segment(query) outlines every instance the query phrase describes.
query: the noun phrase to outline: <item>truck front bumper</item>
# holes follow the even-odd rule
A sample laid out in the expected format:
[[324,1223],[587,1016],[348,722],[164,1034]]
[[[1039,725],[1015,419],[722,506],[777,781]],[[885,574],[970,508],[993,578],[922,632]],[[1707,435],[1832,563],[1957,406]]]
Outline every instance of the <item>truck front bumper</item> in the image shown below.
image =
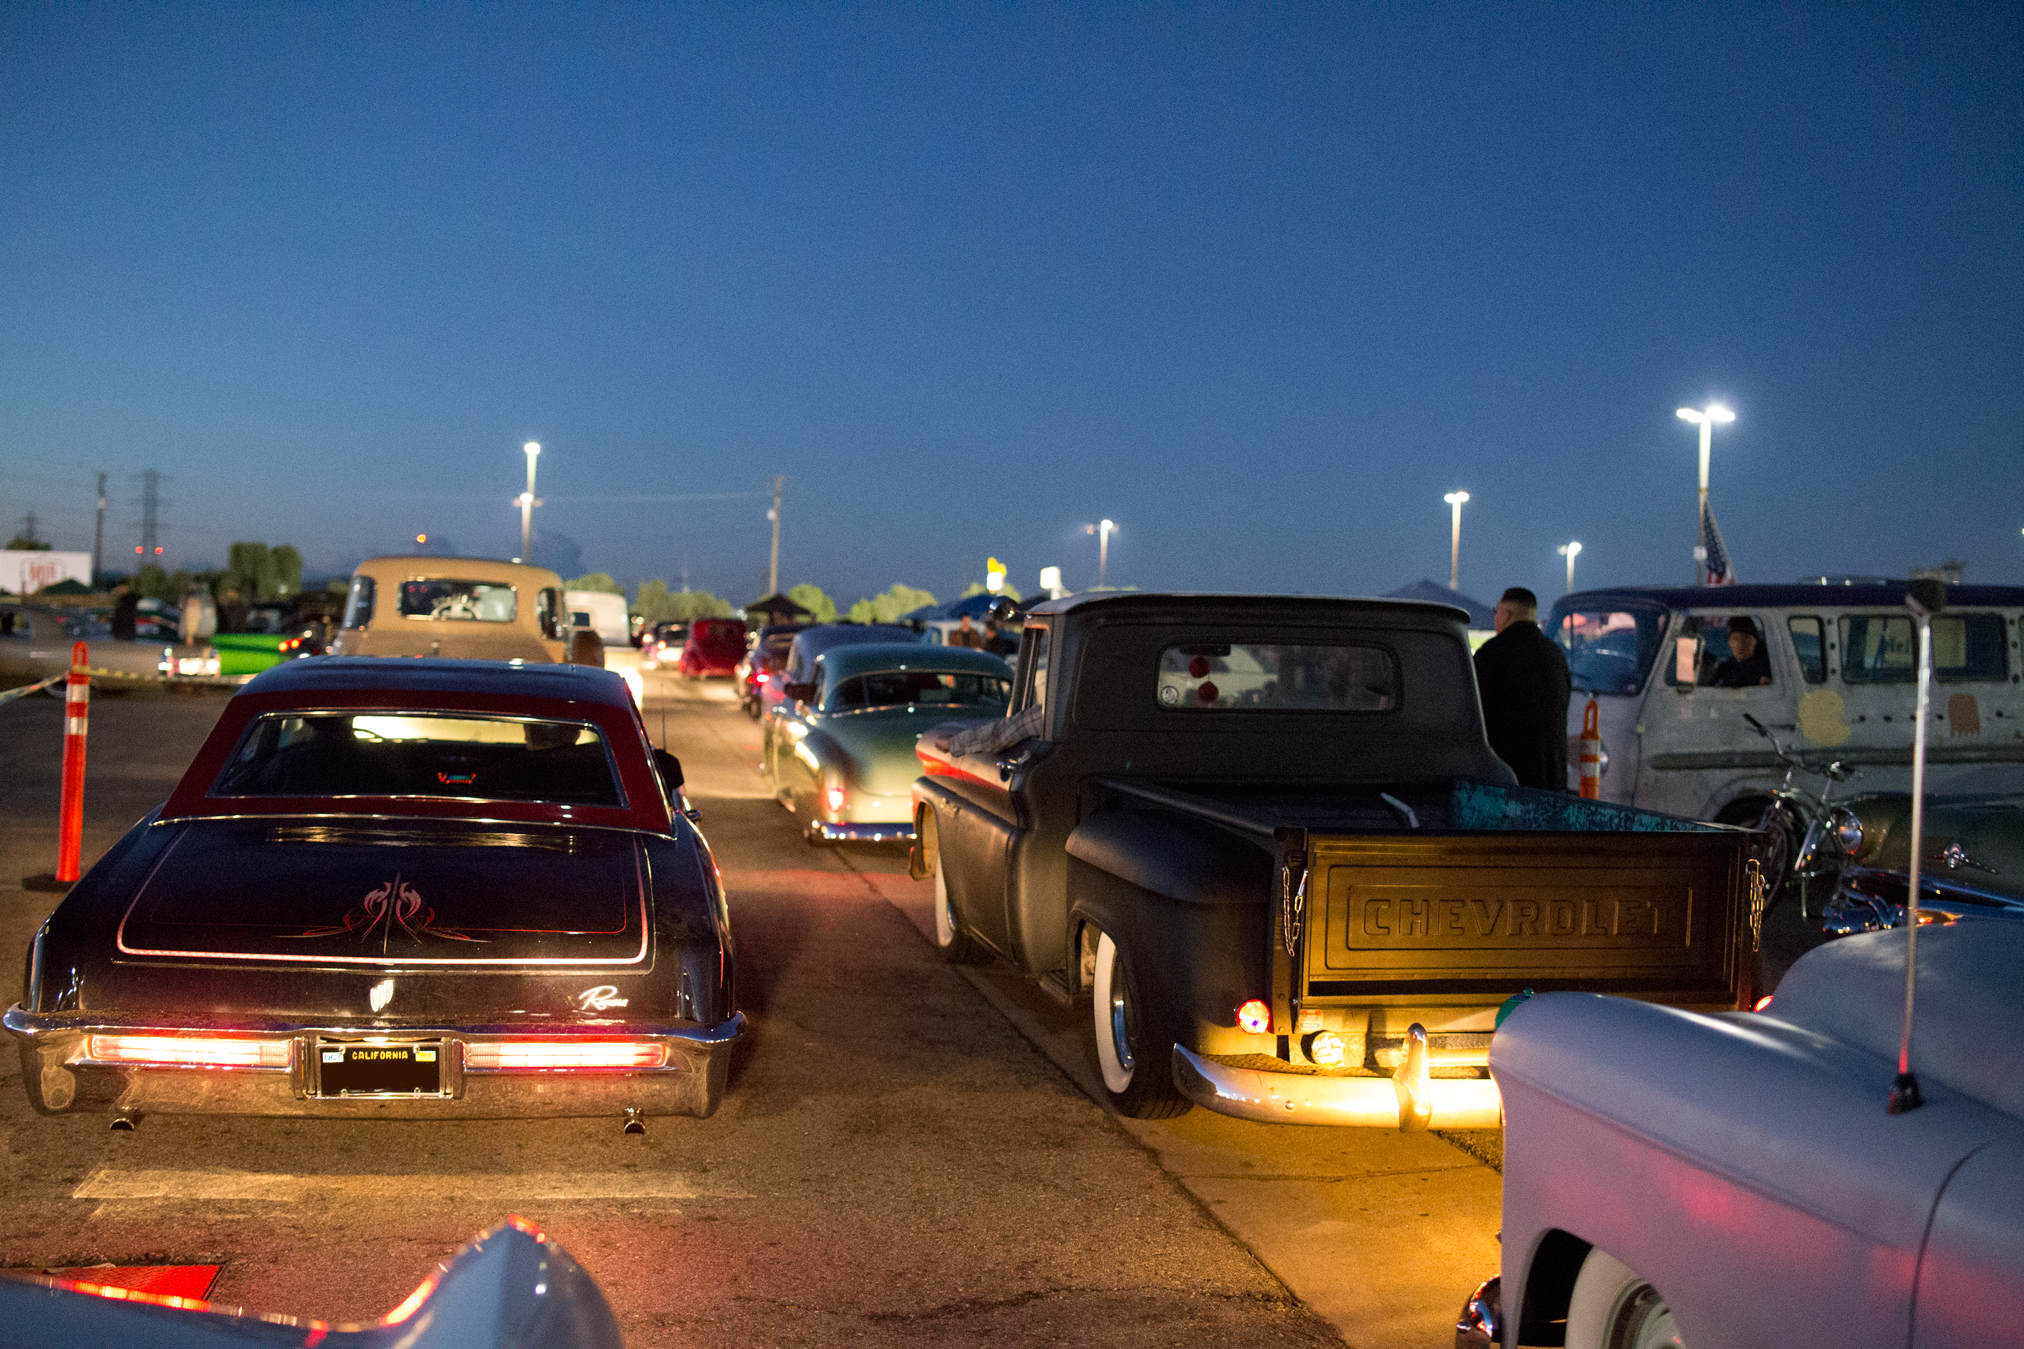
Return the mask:
[[1391,1077],[1302,1075],[1235,1067],[1198,1055],[1181,1045],[1174,1046],[1172,1068],[1175,1085],[1192,1102],[1220,1113],[1263,1122],[1381,1127],[1407,1130],[1496,1128],[1501,1125],[1501,1096],[1493,1079],[1431,1078],[1427,1065],[1424,1031],[1416,1025],[1408,1034],[1409,1052]]

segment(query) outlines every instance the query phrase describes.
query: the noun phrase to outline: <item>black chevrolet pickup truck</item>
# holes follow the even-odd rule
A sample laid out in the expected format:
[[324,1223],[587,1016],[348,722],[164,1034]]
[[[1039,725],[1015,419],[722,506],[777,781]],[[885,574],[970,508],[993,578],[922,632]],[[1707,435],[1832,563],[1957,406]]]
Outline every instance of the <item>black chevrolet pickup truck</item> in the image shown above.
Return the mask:
[[1441,605],[1367,600],[1128,593],[1042,603],[1026,618],[1009,715],[982,726],[935,727],[919,739],[912,872],[935,880],[937,943],[952,962],[1005,958],[1065,1002],[1090,996],[1097,1057],[1111,1101],[1126,1115],[1161,1118],[1200,1105],[1254,1119],[1417,1128],[1495,1126],[1500,1103],[1486,1060],[1499,1005],[1524,990],[1587,989],[1704,1011],[1749,1007],[1763,893],[1751,833],[1521,787],[1488,747],[1461,612]]

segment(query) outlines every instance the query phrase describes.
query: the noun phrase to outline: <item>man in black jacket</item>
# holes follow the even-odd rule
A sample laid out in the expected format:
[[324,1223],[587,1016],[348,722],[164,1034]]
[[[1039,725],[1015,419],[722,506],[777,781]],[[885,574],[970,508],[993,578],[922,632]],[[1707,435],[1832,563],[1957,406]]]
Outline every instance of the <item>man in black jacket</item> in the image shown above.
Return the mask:
[[138,596],[124,581],[115,585],[112,592],[115,600],[110,620],[110,634],[114,639],[133,640],[137,635]]
[[1496,635],[1475,654],[1474,661],[1490,748],[1512,768],[1522,786],[1567,791],[1567,715],[1572,688],[1564,653],[1537,625],[1537,598],[1529,589],[1514,587],[1505,591],[1495,610]]

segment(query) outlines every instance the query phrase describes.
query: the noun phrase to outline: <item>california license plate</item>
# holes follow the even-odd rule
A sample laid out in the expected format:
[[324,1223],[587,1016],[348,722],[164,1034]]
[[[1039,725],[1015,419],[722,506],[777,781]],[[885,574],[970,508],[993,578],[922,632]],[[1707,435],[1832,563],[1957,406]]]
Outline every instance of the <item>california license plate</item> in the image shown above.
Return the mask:
[[318,1094],[325,1097],[442,1095],[443,1089],[443,1047],[441,1042],[318,1042],[319,1077]]

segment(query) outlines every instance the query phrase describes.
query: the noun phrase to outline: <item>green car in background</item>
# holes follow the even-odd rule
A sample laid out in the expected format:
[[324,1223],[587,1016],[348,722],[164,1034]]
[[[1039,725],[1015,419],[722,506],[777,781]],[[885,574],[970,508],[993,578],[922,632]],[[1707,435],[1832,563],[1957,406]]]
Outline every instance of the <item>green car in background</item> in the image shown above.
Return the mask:
[[922,770],[914,751],[918,736],[931,727],[953,721],[986,721],[1005,716],[1012,679],[1012,668],[1001,658],[975,650],[907,643],[834,646],[816,658],[811,681],[785,686],[786,701],[764,722],[762,767],[782,804],[805,822],[809,841],[910,841],[913,836],[911,786]]
[[257,674],[290,658],[292,653],[283,653],[283,644],[297,639],[285,635],[260,633],[216,633],[206,641],[218,651],[220,677]]

